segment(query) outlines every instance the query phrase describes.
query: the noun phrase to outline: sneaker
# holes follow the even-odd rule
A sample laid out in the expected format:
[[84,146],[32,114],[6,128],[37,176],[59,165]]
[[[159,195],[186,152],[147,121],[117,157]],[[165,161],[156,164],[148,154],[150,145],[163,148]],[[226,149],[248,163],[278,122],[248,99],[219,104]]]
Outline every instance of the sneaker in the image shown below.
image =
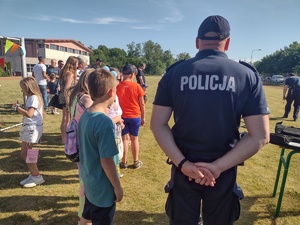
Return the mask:
[[55,111],[54,114],[59,114],[59,112]]
[[31,180],[30,178],[23,186],[25,188],[29,188],[34,187],[41,184],[45,182],[45,181],[42,176],[43,175],[41,175],[37,177],[31,176]]
[[31,179],[32,175],[30,174],[27,178],[21,181],[20,184],[21,185],[23,186],[25,183]]
[[138,160],[134,162],[133,167],[134,169],[138,169],[138,168],[142,167],[143,164],[142,161]]
[[128,165],[127,167],[127,163],[120,162],[120,164],[119,165],[121,169],[127,169]]

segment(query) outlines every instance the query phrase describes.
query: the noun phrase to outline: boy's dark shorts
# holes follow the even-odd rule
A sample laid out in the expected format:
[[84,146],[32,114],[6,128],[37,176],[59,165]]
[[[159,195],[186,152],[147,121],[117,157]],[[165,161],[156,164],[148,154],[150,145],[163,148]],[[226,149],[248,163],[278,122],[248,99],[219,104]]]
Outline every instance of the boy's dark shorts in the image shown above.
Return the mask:
[[116,208],[116,204],[115,203],[110,207],[100,207],[96,206],[93,204],[85,197],[85,202],[84,209],[82,215],[83,218],[87,220],[91,220],[93,225],[111,225],[113,224],[113,220]]

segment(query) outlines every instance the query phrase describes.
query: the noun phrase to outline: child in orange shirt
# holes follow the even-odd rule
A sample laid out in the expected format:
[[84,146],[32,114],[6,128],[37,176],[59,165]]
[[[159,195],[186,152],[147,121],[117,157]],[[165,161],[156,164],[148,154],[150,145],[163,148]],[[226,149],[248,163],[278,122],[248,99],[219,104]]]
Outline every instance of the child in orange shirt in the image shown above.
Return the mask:
[[136,169],[139,168],[144,164],[139,159],[139,145],[138,136],[139,128],[145,124],[145,106],[143,97],[145,93],[141,86],[133,81],[134,73],[134,69],[130,64],[126,64],[122,69],[123,81],[121,81],[117,87],[117,95],[119,99],[119,102],[123,112],[122,114],[122,118],[124,121],[125,128],[122,131],[122,137],[124,146],[124,150],[123,157],[120,163],[120,168],[125,169],[127,168],[128,145],[129,135],[131,142],[131,147],[134,163],[132,167]]

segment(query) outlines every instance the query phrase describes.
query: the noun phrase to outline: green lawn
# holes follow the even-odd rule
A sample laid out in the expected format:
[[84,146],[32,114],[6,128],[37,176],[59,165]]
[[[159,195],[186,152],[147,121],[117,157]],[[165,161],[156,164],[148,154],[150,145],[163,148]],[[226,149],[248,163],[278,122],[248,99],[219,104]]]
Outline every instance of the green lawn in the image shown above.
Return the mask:
[[[0,132],[0,225],[54,225],[58,224],[71,225],[77,224],[78,191],[78,174],[76,164],[70,162],[64,157],[63,147],[60,143],[60,132],[59,127],[61,119],[61,115],[47,115],[44,122],[45,129],[40,148],[41,155],[39,163],[39,168],[46,181],[43,185],[30,189],[20,187],[19,182],[27,176],[27,167],[19,158],[20,149],[19,132],[19,126]],[[149,128],[149,122],[153,99],[159,77],[147,77],[149,99],[147,103],[147,125],[141,128],[140,137],[140,158],[144,163],[143,167],[137,170],[129,169],[123,171],[124,177],[120,179],[124,190],[124,199],[118,204],[114,225],[128,225],[169,224],[164,212],[165,200],[167,196],[164,192],[164,187],[169,178],[169,172],[170,166],[165,163],[166,157],[157,145]],[[239,167],[238,181],[243,189],[246,198],[241,201],[242,209],[240,220],[234,224],[243,225],[296,225],[300,224],[300,175],[299,154],[294,155],[291,163],[282,204],[280,217],[274,218],[278,194],[276,198],[272,198],[273,187],[277,169],[280,150],[277,146],[269,144],[252,158],[245,162],[245,166]],[[19,78],[0,78],[0,128],[8,127],[21,122],[21,116],[11,110],[11,104],[16,101],[22,102],[22,95],[19,85]],[[284,120],[285,125],[300,126],[299,121],[294,123],[291,119],[280,119],[284,111],[284,103],[282,99],[282,87],[274,86],[264,86],[271,112],[270,119],[272,132],[276,122]],[[130,152],[129,157],[129,164],[132,163],[132,157]]]

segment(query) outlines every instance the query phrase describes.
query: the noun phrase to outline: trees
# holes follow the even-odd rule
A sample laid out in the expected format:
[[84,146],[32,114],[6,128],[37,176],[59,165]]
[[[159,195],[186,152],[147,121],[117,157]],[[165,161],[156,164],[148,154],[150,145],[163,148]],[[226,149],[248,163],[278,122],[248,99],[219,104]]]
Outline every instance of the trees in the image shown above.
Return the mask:
[[[128,63],[136,65],[138,67],[141,62],[146,64],[145,74],[152,75],[160,75],[165,72],[166,69],[175,62],[180,60],[192,58],[187,52],[179,53],[175,58],[170,50],[163,50],[159,44],[150,40],[143,43],[136,43],[132,42],[127,45],[127,51],[119,48],[108,48],[103,45],[99,45],[96,49],[92,46],[88,47],[93,50],[90,56],[90,61],[93,66],[97,58],[101,58],[104,64],[118,68],[121,68],[124,64]],[[278,50],[272,54],[264,57],[262,60],[255,62],[254,65],[260,73],[266,76],[270,76],[274,74],[287,74],[292,72],[300,75],[300,45],[298,42],[294,42],[288,46]]]
[[93,66],[97,58],[101,58],[104,64],[118,68],[121,68],[124,64],[128,63],[136,65],[137,67],[142,63],[146,64],[145,74],[154,75],[160,75],[164,73],[167,67],[173,64],[175,61],[187,58],[191,58],[188,53],[181,53],[174,58],[170,50],[164,51],[159,44],[150,40],[143,43],[137,43],[132,42],[126,45],[128,49],[126,53],[126,51],[122,49],[118,48],[108,48],[103,45],[99,45],[97,49],[92,46],[88,47],[94,51],[90,55],[90,61]]
[[264,57],[262,60],[255,63],[254,64],[258,71],[262,74],[268,75],[269,76],[273,74],[287,74],[292,72],[297,74],[300,73],[300,45],[298,42],[294,42],[288,46],[276,51],[276,52],[270,55]]

